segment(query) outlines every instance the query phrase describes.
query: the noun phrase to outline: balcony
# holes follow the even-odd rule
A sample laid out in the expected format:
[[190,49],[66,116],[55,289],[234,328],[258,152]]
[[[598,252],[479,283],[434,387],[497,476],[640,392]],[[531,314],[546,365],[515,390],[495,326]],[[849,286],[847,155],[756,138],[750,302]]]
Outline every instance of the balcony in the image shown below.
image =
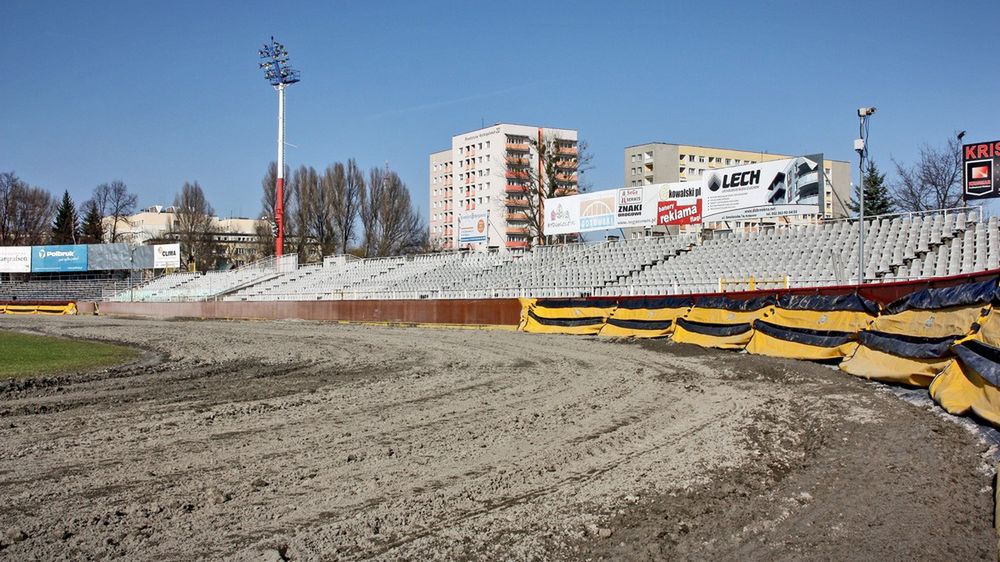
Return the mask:
[[527,199],[521,199],[509,198],[505,200],[505,205],[509,207],[520,208],[527,208],[529,205]]
[[526,180],[530,177],[527,171],[508,170],[505,175],[507,179],[522,180]]
[[578,192],[575,187],[558,187],[553,192],[555,197],[559,197],[572,195],[576,195]]
[[509,152],[529,152],[530,148],[529,144],[525,143],[506,143],[506,150]]
[[510,156],[506,158],[506,163],[508,167],[520,168],[530,166],[531,162],[528,158],[520,157],[510,157]]
[[528,228],[521,226],[508,226],[506,229],[506,233],[509,235],[517,235],[526,236],[528,233]]
[[570,174],[558,173],[555,175],[555,179],[557,182],[568,183],[577,183],[577,174]]
[[506,247],[512,249],[528,249],[528,241],[506,241]]
[[522,185],[511,184],[507,184],[505,190],[508,193],[525,193],[527,188]]
[[577,159],[557,159],[555,162],[555,166],[557,169],[572,170],[576,170],[578,165]]
[[565,146],[556,146],[556,153],[562,155],[578,155],[578,150],[576,146],[569,147]]
[[507,218],[507,222],[521,222],[528,221],[528,215],[523,212],[511,212],[513,213],[508,213]]

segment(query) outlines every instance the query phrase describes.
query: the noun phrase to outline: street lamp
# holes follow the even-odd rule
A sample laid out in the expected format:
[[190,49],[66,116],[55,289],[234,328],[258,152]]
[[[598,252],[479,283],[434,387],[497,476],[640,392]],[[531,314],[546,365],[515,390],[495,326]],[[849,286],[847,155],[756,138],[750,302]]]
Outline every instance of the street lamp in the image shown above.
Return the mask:
[[279,103],[278,118],[278,146],[275,214],[276,232],[275,252],[278,257],[282,256],[284,227],[283,212],[284,148],[285,95],[284,91],[286,87],[300,81],[299,72],[290,67],[288,53],[284,45],[276,41],[272,35],[270,43],[265,43],[259,51],[260,60],[259,67],[265,71],[264,76],[277,91]]
[[876,107],[863,107],[858,109],[859,125],[859,138],[854,141],[854,147],[859,156],[859,214],[858,281],[859,286],[864,283],[864,244],[865,227],[864,220],[864,163],[868,155],[867,141],[868,137],[868,118],[875,113]]

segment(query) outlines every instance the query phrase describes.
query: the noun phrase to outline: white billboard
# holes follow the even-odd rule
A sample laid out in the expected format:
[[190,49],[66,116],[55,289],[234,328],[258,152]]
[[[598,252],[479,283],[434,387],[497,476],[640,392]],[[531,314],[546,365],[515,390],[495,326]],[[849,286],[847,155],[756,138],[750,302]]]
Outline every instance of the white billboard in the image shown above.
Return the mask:
[[823,187],[822,154],[705,171],[703,178],[694,181],[646,185],[641,187],[621,188],[565,197],[551,198],[545,201],[545,234],[550,235],[634,227],[688,225],[714,221],[746,220],[820,213],[823,206]]
[[153,269],[172,268],[180,268],[180,244],[173,244],[155,245],[153,255]]
[[32,249],[29,245],[24,247],[0,247],[0,272],[9,273],[27,273],[31,271]]
[[488,232],[488,212],[484,211],[482,212],[467,213],[459,216],[459,244],[487,242]]
[[820,213],[823,188],[821,157],[819,162],[810,158],[799,157],[761,163],[707,171],[700,181],[703,200],[704,221],[746,220]]

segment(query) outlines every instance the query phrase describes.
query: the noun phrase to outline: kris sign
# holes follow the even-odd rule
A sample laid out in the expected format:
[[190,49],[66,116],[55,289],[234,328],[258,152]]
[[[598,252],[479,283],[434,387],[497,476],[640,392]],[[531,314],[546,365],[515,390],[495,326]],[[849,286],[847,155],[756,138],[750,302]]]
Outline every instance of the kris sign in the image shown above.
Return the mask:
[[981,143],[963,145],[963,192],[965,201],[1000,197],[1000,154],[1000,140]]
[[32,246],[31,272],[75,272],[88,271],[87,245],[57,245],[55,246]]

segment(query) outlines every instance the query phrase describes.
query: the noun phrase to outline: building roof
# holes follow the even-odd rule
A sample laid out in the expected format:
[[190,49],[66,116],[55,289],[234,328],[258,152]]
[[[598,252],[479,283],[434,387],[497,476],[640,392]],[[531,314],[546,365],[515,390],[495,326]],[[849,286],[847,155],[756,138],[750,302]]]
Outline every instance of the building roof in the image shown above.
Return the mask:
[[[635,148],[644,146],[653,145],[682,146],[712,150],[724,150],[738,152],[745,152],[745,153],[777,156],[789,158],[794,156],[780,153],[773,153],[766,151],[724,147],[699,145],[693,144],[671,143],[660,141],[653,142],[643,143],[626,146],[625,149]],[[826,158],[824,153],[824,159],[833,162],[848,162],[846,161]]]

